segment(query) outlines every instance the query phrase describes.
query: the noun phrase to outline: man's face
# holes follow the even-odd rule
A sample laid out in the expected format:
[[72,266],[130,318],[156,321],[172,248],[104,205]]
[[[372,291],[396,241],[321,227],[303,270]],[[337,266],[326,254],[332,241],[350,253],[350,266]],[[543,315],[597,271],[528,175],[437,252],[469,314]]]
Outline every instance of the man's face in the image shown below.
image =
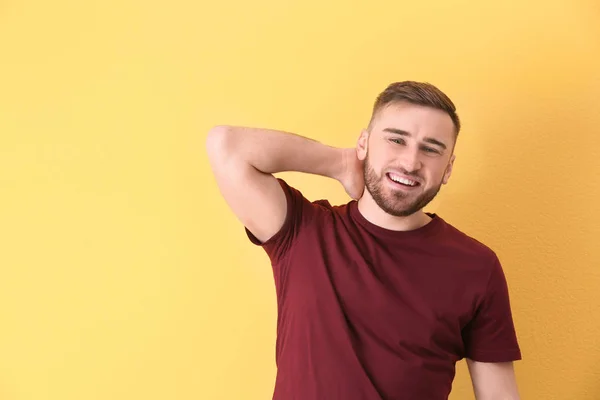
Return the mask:
[[358,156],[364,163],[365,187],[379,207],[389,214],[396,216],[408,216],[422,209],[436,196],[442,185],[447,183],[450,176],[454,159],[453,150],[455,142],[455,127],[449,115],[442,111],[427,107],[405,103],[394,103],[378,111],[372,122],[370,132],[363,131],[358,143]]

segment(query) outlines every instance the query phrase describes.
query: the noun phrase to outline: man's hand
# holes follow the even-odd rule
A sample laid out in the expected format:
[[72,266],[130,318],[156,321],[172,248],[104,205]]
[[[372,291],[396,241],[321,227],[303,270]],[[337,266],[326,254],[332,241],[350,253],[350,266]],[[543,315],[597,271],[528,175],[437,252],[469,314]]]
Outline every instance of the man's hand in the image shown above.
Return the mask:
[[356,148],[348,148],[342,150],[343,166],[342,172],[338,179],[343,186],[348,195],[354,200],[358,200],[362,195],[365,187],[364,178],[363,162],[358,159]]

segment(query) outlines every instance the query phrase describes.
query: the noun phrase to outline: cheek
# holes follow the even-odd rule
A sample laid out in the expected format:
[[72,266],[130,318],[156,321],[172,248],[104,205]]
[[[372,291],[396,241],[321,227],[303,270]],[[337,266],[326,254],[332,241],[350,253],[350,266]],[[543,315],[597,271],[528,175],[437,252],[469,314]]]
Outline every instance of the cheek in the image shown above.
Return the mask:
[[382,162],[381,152],[372,146],[368,150],[365,154],[365,162],[369,168],[374,170],[378,172],[379,171],[380,171],[383,165]]
[[444,179],[447,171],[446,164],[438,163],[432,163],[426,166],[424,176],[429,184],[436,184]]
[[391,165],[391,163],[385,160],[381,160],[381,159],[377,160],[372,158],[370,159],[369,160],[369,166],[371,170],[376,172],[378,176],[379,175],[383,175],[383,171]]

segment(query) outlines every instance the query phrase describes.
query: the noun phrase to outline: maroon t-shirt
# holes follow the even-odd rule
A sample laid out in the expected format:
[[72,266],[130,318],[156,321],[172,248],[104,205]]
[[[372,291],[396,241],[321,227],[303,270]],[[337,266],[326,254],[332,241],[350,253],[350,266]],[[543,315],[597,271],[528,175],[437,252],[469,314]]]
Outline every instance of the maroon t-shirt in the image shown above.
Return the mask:
[[277,372],[273,400],[447,400],[455,374],[455,363],[465,357],[481,362],[508,362],[521,358],[512,318],[506,280],[497,257],[489,248],[454,228],[437,215],[426,226],[410,231],[392,231],[370,223],[358,210],[356,201],[333,207],[327,200],[309,201],[296,189],[279,179],[287,198],[288,210],[286,221],[280,231],[263,244],[246,229],[252,243],[263,247],[272,263],[276,288],[278,311],[276,354]]

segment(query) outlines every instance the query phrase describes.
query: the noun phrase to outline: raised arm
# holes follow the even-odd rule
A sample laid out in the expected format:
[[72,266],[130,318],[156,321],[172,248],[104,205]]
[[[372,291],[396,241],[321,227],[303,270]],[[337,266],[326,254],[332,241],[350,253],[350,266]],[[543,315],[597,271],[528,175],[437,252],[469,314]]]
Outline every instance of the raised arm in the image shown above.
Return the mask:
[[347,172],[349,149],[334,148],[295,134],[275,130],[225,126],[218,126],[210,130],[206,143],[210,164],[220,191],[230,208],[247,229],[263,243],[279,231],[284,223],[287,211],[286,198],[280,185],[272,174],[287,171],[296,171],[324,176],[340,180]]

